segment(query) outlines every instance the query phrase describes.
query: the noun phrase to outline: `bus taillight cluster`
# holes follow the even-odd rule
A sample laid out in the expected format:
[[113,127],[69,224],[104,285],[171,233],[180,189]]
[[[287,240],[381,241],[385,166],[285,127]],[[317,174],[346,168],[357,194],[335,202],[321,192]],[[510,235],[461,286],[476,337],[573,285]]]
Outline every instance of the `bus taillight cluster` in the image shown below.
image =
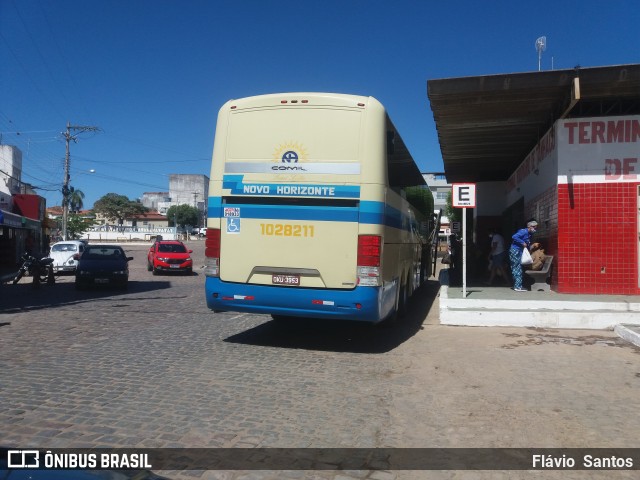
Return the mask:
[[206,276],[213,277],[219,277],[220,271],[220,261],[221,239],[221,230],[208,228],[207,230],[205,244],[205,267],[204,272]]
[[358,235],[357,265],[357,269],[358,285],[363,286],[380,286],[380,270],[381,256],[382,240],[380,236],[372,235]]

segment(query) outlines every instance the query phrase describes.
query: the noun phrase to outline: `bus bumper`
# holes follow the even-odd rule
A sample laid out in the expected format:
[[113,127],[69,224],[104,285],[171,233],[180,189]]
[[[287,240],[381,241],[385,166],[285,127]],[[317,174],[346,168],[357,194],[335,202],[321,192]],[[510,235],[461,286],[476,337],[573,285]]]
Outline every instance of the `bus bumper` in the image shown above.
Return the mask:
[[395,306],[395,284],[384,287],[358,287],[348,290],[322,289],[229,283],[214,277],[207,277],[205,284],[207,307],[217,311],[235,311],[240,312],[341,320],[349,320],[376,323],[387,317]]

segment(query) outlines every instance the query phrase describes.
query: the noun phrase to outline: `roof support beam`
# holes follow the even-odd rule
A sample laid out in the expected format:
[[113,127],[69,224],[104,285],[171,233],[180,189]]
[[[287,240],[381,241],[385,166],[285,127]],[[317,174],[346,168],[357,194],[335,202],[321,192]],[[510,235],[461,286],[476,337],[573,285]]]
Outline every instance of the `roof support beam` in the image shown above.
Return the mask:
[[564,111],[560,117],[560,119],[565,119],[575,106],[580,100],[580,81],[579,77],[575,77],[573,80],[571,92],[571,100],[568,108]]

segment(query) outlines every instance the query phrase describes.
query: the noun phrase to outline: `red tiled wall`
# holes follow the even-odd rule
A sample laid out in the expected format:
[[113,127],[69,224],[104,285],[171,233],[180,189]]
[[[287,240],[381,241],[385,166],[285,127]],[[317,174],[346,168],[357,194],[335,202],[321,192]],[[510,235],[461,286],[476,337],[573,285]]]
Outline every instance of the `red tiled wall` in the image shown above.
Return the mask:
[[611,294],[635,295],[640,294],[638,284],[638,184],[630,183],[602,183],[600,184],[588,184],[558,185],[558,227],[556,275],[558,293]]

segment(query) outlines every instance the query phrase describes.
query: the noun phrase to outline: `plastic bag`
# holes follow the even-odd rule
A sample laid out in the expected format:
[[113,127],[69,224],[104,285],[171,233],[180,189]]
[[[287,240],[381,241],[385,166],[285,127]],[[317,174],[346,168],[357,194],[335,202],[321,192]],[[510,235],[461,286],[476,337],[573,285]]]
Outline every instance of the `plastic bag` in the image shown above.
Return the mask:
[[441,263],[446,265],[450,265],[451,263],[450,254],[448,253],[446,253],[441,260]]
[[525,247],[522,254],[521,260],[521,264],[524,265],[532,264],[533,262],[531,255],[528,249]]

